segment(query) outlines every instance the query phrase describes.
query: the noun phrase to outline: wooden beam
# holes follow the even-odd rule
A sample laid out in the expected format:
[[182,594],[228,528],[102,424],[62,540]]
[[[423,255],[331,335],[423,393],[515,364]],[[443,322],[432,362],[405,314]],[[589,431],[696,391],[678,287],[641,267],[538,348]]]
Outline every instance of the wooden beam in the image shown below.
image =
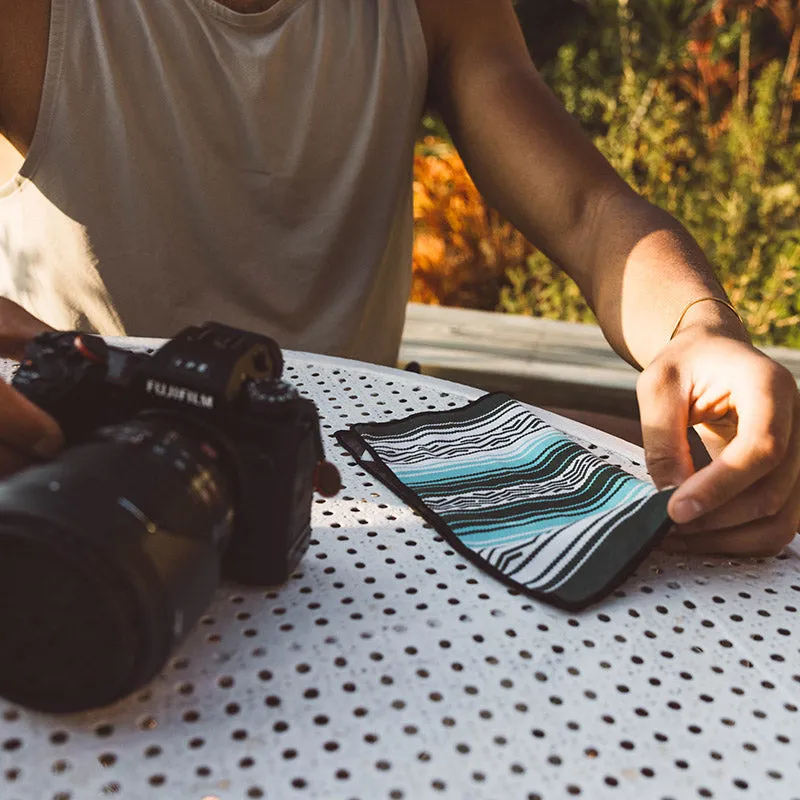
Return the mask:
[[[411,303],[408,307],[400,354],[401,365],[414,360],[421,365],[423,373],[474,386],[489,391],[503,391],[534,405],[589,411],[628,417],[637,416],[635,389],[638,372],[615,353],[596,326],[555,321],[532,317]],[[800,352],[784,348],[766,348],[766,352],[792,371],[796,379],[800,378]]]

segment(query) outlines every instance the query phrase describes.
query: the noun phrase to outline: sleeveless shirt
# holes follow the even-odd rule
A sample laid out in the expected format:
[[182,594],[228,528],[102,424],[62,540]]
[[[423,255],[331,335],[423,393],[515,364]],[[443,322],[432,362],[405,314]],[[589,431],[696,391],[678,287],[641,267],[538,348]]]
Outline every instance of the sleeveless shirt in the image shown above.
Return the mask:
[[184,326],[211,319],[274,336],[283,347],[395,364],[411,280],[413,147],[427,87],[427,52],[415,0],[280,0],[265,12],[238,14],[212,0],[52,0],[49,51],[39,116],[30,151],[18,175],[0,188],[0,291],[56,328],[94,330],[107,335],[171,336]]

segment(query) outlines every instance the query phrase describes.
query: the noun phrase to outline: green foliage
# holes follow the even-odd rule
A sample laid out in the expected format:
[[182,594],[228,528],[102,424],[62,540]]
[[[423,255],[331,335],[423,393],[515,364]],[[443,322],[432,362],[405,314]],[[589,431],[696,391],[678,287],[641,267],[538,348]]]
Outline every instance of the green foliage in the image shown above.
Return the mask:
[[537,252],[527,258],[524,264],[511,267],[506,272],[506,285],[501,287],[499,304],[497,310],[501,311],[573,322],[596,323],[596,318],[574,282],[541,253]]
[[[787,132],[780,124],[796,85],[787,85],[787,50],[771,21],[752,4],[752,18],[731,13],[707,35],[703,33],[710,4],[683,0],[593,0],[594,19],[583,22],[550,62],[540,66],[546,80],[617,170],[640,193],[678,218],[698,240],[758,342],[800,347],[800,190],[797,176],[800,159],[800,127],[796,116]],[[591,313],[572,282],[536,252],[525,265],[510,268],[499,306],[501,310],[574,320],[590,321]],[[758,63],[743,74],[741,64]]]

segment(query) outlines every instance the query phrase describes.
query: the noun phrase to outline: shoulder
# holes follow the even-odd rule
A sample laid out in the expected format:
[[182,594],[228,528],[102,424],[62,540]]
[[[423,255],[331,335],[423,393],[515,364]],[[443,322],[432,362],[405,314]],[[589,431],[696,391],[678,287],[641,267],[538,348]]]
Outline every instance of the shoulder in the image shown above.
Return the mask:
[[24,60],[31,55],[31,49],[41,49],[42,43],[46,45],[49,31],[51,0],[26,0],[22,3],[18,0],[0,0],[0,19],[3,23],[0,27],[0,69],[9,69],[15,60]]
[[520,37],[514,9],[514,0],[416,0],[418,10],[427,45],[431,64],[437,64],[453,52],[468,53],[491,46],[502,46],[512,43],[516,45]]
[[0,101],[0,130],[7,131],[11,128],[26,128],[29,116],[37,108],[46,64],[49,35],[51,1],[47,0],[0,0]]

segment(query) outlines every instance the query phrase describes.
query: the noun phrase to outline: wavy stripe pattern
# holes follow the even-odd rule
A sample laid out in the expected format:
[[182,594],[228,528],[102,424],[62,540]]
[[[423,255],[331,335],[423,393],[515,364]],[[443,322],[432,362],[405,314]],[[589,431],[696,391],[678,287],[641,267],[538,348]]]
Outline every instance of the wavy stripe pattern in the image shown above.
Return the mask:
[[[492,394],[454,411],[416,415],[396,422],[354,426],[349,436],[357,435],[368,457],[361,462],[369,470],[371,462],[384,466],[432,515],[440,528],[476,561],[525,591],[564,606],[579,607],[617,584],[630,564],[637,563],[666,526],[666,497],[659,497],[654,487],[596,456],[541,420],[526,406],[502,394]],[[339,439],[354,451],[344,436]]]

